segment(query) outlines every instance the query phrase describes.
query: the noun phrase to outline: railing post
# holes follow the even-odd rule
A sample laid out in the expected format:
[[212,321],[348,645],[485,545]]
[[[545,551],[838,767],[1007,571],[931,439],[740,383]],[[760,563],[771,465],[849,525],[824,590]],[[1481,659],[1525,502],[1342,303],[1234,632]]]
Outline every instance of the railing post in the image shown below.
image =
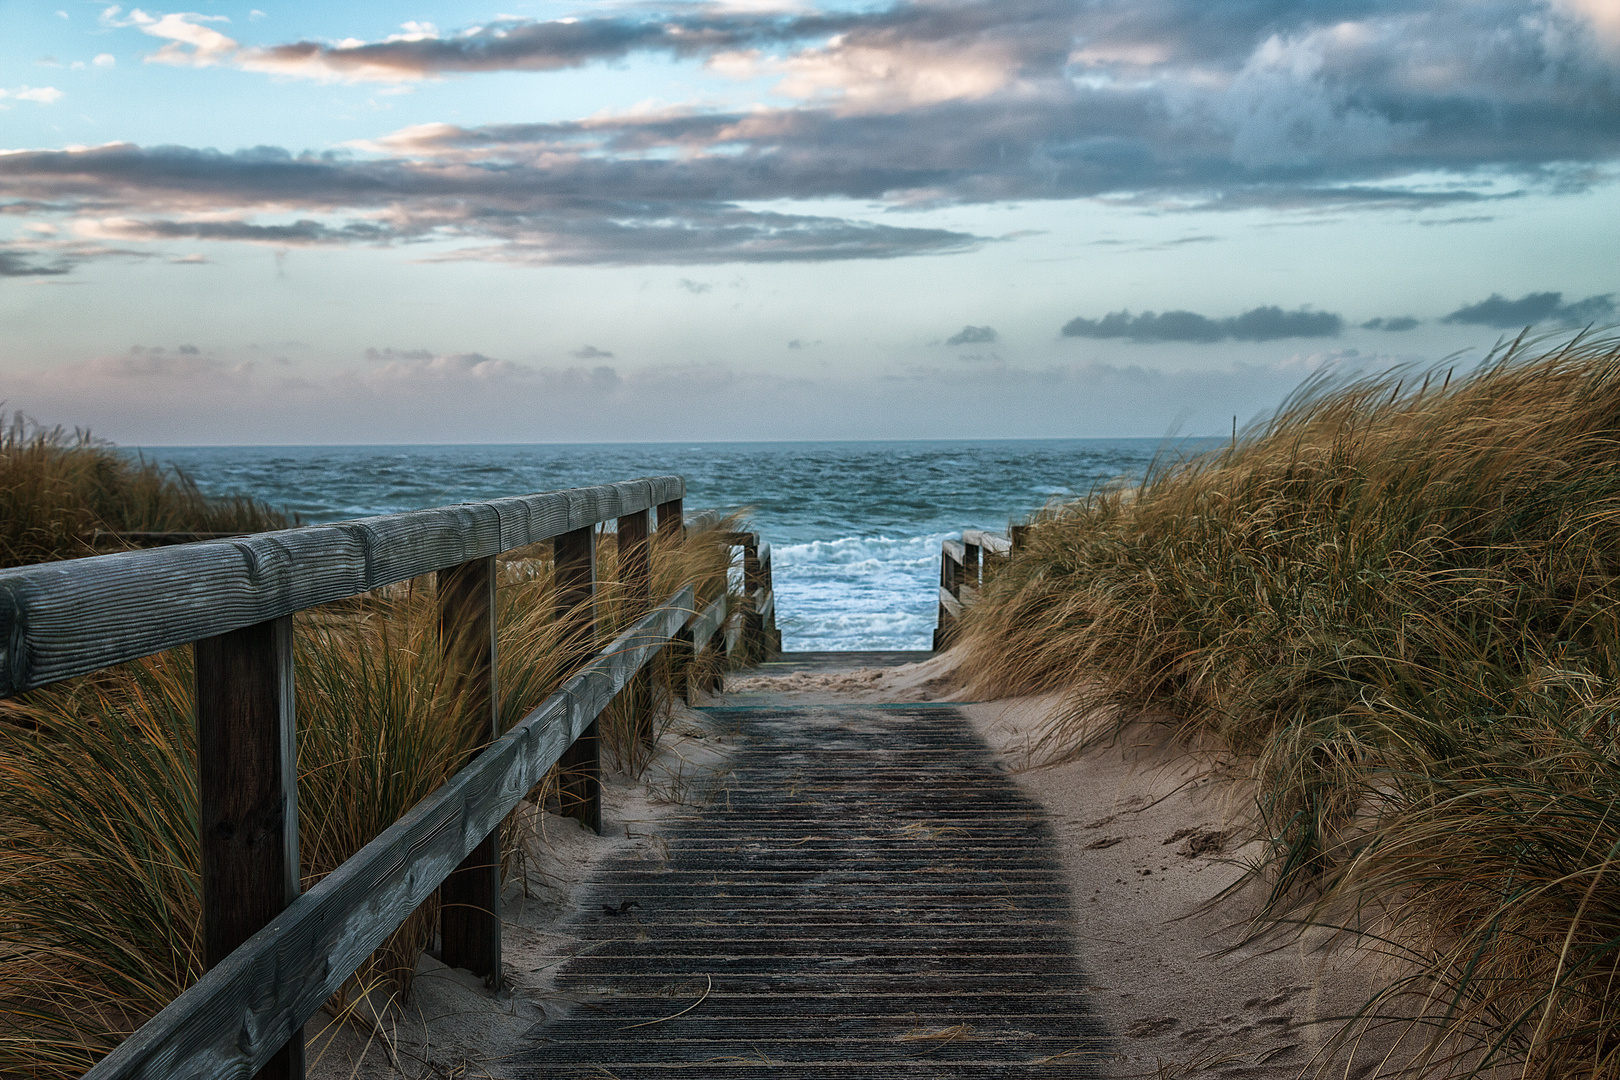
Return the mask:
[[[559,645],[565,656],[565,675],[582,664],[594,651],[595,625],[595,527],[587,526],[554,537],[554,612],[562,628]],[[558,761],[560,810],[601,834],[599,724],[594,719]]]
[[683,499],[675,499],[657,505],[657,531],[660,541],[667,543],[677,543],[685,536],[683,505]]
[[981,585],[981,547],[976,544],[968,544],[964,536],[963,580],[971,587],[977,590]]
[[[496,626],[496,559],[485,556],[437,572],[437,583],[440,647],[444,652],[468,744],[478,749],[500,737]],[[466,969],[485,978],[493,989],[501,982],[500,828],[486,836],[439,887],[441,958],[447,966]]]
[[[691,672],[696,659],[690,628],[684,628],[678,632],[665,652],[672,698],[690,705],[692,701]],[[684,499],[673,499],[657,505],[656,512],[656,530],[659,543],[667,547],[681,543],[685,536]],[[700,601],[695,597],[693,606],[701,606]]]
[[759,556],[759,535],[750,531],[739,535],[743,550],[744,594],[743,630],[741,644],[745,663],[753,663],[762,658],[767,650],[762,617],[757,598],[764,585]]
[[[294,696],[292,616],[286,616],[194,642],[202,914],[205,964],[212,969],[299,896],[297,765]],[[305,1073],[302,1028],[287,1032],[285,1045],[256,1075],[263,1080],[301,1080]]]
[[[652,606],[649,511],[643,510],[617,518],[617,549],[620,585],[627,608],[625,622],[641,618]],[[637,742],[650,750],[655,741],[651,673],[650,668],[643,666],[631,678],[622,691],[631,713]]]
[[1024,524],[1022,525],[1009,525],[1009,557],[1019,551],[1025,546],[1031,526]]

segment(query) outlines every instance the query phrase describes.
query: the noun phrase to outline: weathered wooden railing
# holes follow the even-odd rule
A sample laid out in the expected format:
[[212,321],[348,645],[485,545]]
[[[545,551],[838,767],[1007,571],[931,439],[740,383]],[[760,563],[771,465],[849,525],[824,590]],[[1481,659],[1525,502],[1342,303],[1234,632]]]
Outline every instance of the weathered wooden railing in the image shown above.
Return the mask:
[[[698,611],[691,583],[654,608],[651,593],[652,513],[659,543],[683,534],[684,480],[667,476],[0,571],[0,698],[187,643],[194,645],[200,842],[206,974],[87,1073],[89,1078],[302,1077],[304,1023],[408,915],[439,889],[441,958],[499,983],[501,969],[498,825],[555,763],[567,769],[565,811],[600,830],[597,716],[619,692],[636,693],[638,735],[651,741],[653,716],[646,664],[661,648],[677,643],[677,687],[690,695],[689,659],[704,649],[764,653],[775,646],[768,546],[753,533],[720,534],[719,541],[742,546],[749,604],[733,619],[725,594]],[[299,894],[292,618],[296,612],[429,573],[437,573],[441,644],[455,666],[480,752],[464,768],[307,893]],[[556,611],[577,672],[504,735],[498,729],[496,555],[547,539],[553,543]],[[596,525],[615,519],[622,590],[645,614],[594,656]]]
[[946,649],[953,642],[958,621],[966,608],[976,602],[987,575],[987,560],[1009,558],[1024,526],[1013,526],[1011,538],[982,530],[964,529],[961,541],[948,539],[943,541],[936,627],[933,636],[933,650]]

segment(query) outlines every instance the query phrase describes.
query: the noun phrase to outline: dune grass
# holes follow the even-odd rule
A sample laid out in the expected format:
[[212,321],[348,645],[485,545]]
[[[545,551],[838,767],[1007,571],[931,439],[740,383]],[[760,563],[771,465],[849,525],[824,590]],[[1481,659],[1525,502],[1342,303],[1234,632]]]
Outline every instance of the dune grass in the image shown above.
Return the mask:
[[[34,692],[0,709],[0,890],[0,1076],[75,1077],[202,973],[191,650],[178,649]],[[444,781],[473,749],[462,735],[458,701],[437,641],[437,610],[431,577],[299,614],[295,627],[299,753],[300,859],[305,889],[317,882]],[[549,545],[537,545],[503,560],[498,594],[503,728],[516,723],[562,681],[552,603]],[[660,600],[691,579],[705,603],[726,591],[730,554],[709,531],[690,534],[684,543],[654,545],[654,596]],[[430,900],[371,957],[333,1005],[379,985],[406,994],[419,954],[431,945],[438,912]],[[597,645],[604,645],[635,617],[616,580],[616,547],[610,534],[598,546]],[[607,764],[637,768],[646,755],[635,748],[628,710],[617,703],[602,719]],[[502,831],[509,866],[515,859],[530,812],[516,811]],[[544,800],[550,781],[530,793],[532,804]]]
[[80,430],[36,425],[19,413],[0,414],[0,567],[91,555],[107,550],[109,541],[95,544],[95,533],[154,531],[249,532],[286,527],[286,516],[249,497],[206,497],[182,471],[130,456]]
[[1072,703],[1049,737],[1048,750],[1070,754],[1132,718],[1156,715],[1253,762],[1273,919],[1374,927],[1410,973],[1367,1007],[1367,1024],[1400,1017],[1420,1074],[1446,1075],[1508,1064],[1525,1077],[1620,1077],[1620,423],[1620,338],[1584,335],[1556,346],[1515,341],[1470,373],[1399,371],[1338,386],[1316,382],[1227,448],[1189,461],[1159,461],[1143,483],[1047,510],[962,624],[977,695],[1072,689]]

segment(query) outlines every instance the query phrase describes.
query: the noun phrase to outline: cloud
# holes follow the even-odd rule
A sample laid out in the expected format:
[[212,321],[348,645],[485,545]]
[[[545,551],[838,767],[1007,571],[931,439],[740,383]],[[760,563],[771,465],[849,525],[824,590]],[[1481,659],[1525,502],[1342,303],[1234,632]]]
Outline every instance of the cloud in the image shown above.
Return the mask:
[[1305,310],[1285,311],[1275,306],[1261,306],[1234,317],[1212,318],[1186,311],[1171,311],[1159,314],[1150,311],[1133,316],[1127,311],[1110,313],[1097,320],[1076,317],[1061,327],[1063,337],[1122,338],[1139,342],[1174,342],[1213,343],[1228,339],[1259,342],[1298,337],[1335,337],[1343,330],[1343,318],[1336,314]]
[[175,66],[208,67],[233,61],[241,49],[236,41],[208,25],[212,23],[229,23],[229,17],[194,13],[153,14],[136,7],[125,16],[120,5],[112,5],[101,12],[100,21],[107,27],[136,27],[145,34],[165,40],[166,44],[144,59],[148,62],[162,63]]
[[32,87],[26,85],[13,89],[0,88],[0,101],[9,100],[26,101],[43,105],[49,105],[53,104],[64,96],[63,92],[53,87]]
[[375,348],[360,366],[345,366],[335,358],[286,359],[265,349],[229,350],[201,341],[193,354],[174,348],[141,347],[64,366],[16,373],[7,380],[8,405],[44,419],[88,425],[100,435],[133,445],[331,442],[333,431],[354,442],[387,442],[408,429],[419,442],[466,441],[465,416],[479,416],[479,437],[493,442],[576,441],[681,440],[712,438],[714,415],[731,417],[726,435],[733,439],[927,438],[949,429],[964,438],[1150,436],[1164,432],[1168,417],[1186,407],[1181,430],[1195,434],[1227,431],[1234,413],[1245,419],[1273,406],[1311,371],[1387,361],[1335,351],[1294,357],[1282,364],[1186,370],[1086,362],[1026,365],[998,360],[911,367],[888,366],[863,374],[821,373],[815,364],[780,373],[721,363],[687,363],[635,369],[585,363],[556,367],[520,364],[478,352]]
[[678,283],[680,287],[695,295],[701,295],[712,290],[713,286],[711,283],[696,281],[682,277]]
[[335,226],[309,219],[284,224],[260,225],[238,220],[139,220],[113,218],[83,222],[82,233],[138,240],[161,240],[178,239],[223,240],[272,244],[277,246],[364,241],[385,241],[397,238],[396,231],[386,225],[366,222],[350,222]]
[[585,360],[594,359],[614,359],[613,352],[603,350],[588,344],[570,354],[577,359]]
[[1420,320],[1411,316],[1398,316],[1396,317],[1380,317],[1371,319],[1361,324],[1360,328],[1368,330],[1381,330],[1387,332],[1404,332],[1413,329],[1420,324]]
[[91,65],[102,68],[110,68],[116,66],[116,59],[111,53],[99,53],[91,61]]
[[[443,241],[442,256],[533,264],[666,265],[885,258],[971,251],[988,241],[960,231],[895,227],[883,210],[1033,200],[1098,199],[1155,209],[1478,209],[1528,190],[1567,193],[1605,182],[1620,154],[1620,57],[1604,45],[1604,0],[1500,0],[1489,3],[1348,0],[1211,4],[1204,0],[896,0],[857,10],[818,12],[757,5],[625,6],[567,21],[504,17],[453,30],[416,22],[381,40],[242,45],[220,17],[111,8],[103,21],[164,41],[147,60],[195,67],[229,65],[284,76],[396,82],[506,71],[549,72],[649,53],[707,65],[711,73],[777,78],[773,103],[733,109],[678,106],[546,123],[412,126],[344,153],[296,156],[272,147],[231,154],[179,147],[112,147],[0,155],[0,184],[20,198],[151,222],[153,239],[203,218],[285,229],[289,218],[322,223],[308,243]],[[787,211],[793,201],[820,207],[841,200],[871,208],[838,216]]]
[[1595,295],[1575,303],[1562,304],[1562,292],[1528,293],[1517,300],[1510,301],[1495,292],[1484,301],[1462,307],[1445,316],[1441,321],[1446,323],[1480,325],[1501,329],[1512,329],[1554,320],[1564,324],[1581,324],[1609,319],[1615,314],[1614,293]]
[[63,275],[71,272],[72,263],[64,259],[49,263],[42,263],[34,252],[0,248],[0,278],[15,277],[30,277]]
[[996,331],[988,326],[979,327],[967,325],[962,330],[945,341],[946,346],[957,346],[971,344],[985,344],[997,342],[998,337]]

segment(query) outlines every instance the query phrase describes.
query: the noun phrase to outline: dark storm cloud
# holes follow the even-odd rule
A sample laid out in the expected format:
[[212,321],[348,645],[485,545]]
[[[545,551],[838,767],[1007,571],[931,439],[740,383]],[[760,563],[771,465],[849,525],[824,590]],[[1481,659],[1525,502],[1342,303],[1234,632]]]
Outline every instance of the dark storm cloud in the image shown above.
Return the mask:
[[1230,339],[1242,341],[1266,341],[1298,337],[1330,337],[1338,335],[1343,327],[1343,319],[1337,314],[1304,310],[1285,311],[1275,306],[1261,306],[1234,317],[1212,318],[1186,311],[1145,312],[1132,317],[1128,311],[1113,312],[1095,320],[1078,317],[1063,325],[1061,333],[1063,337],[1120,338],[1140,342],[1173,342],[1212,343]]
[[1495,293],[1483,301],[1457,309],[1442,319],[1444,323],[1480,325],[1501,329],[1512,329],[1554,320],[1564,324],[1580,324],[1608,319],[1615,314],[1614,294],[1595,295],[1575,303],[1563,304],[1561,292],[1552,291],[1527,294],[1512,302]]
[[1362,329],[1371,330],[1381,330],[1387,332],[1404,332],[1413,329],[1420,324],[1420,320],[1411,316],[1398,316],[1396,317],[1383,317],[1373,318],[1359,325]]
[[1532,189],[1572,192],[1605,180],[1620,151],[1620,65],[1594,27],[1539,0],[1327,0],[1309,5],[1273,0],[1212,4],[1204,0],[918,0],[864,12],[794,15],[734,13],[703,5],[669,5],[562,23],[509,18],[454,34],[345,46],[306,42],[233,52],[223,61],[280,73],[386,77],[561,68],[648,51],[753,65],[752,74],[786,80],[778,100],[799,96],[803,104],[722,112],[682,110],[572,122],[405,128],[362,155],[297,155],[266,147],[230,154],[177,146],[0,153],[0,184],[10,214],[118,215],[125,236],[297,243],[459,242],[451,257],[561,264],[670,264],[882,258],[972,250],[986,239],[960,232],[748,209],[745,203],[853,199],[892,209],[1042,199],[1106,198],[1154,208],[1420,209],[1479,204]]
[[977,327],[967,324],[962,330],[945,341],[946,346],[957,346],[969,344],[987,344],[996,342],[998,338],[996,331],[990,326]]

